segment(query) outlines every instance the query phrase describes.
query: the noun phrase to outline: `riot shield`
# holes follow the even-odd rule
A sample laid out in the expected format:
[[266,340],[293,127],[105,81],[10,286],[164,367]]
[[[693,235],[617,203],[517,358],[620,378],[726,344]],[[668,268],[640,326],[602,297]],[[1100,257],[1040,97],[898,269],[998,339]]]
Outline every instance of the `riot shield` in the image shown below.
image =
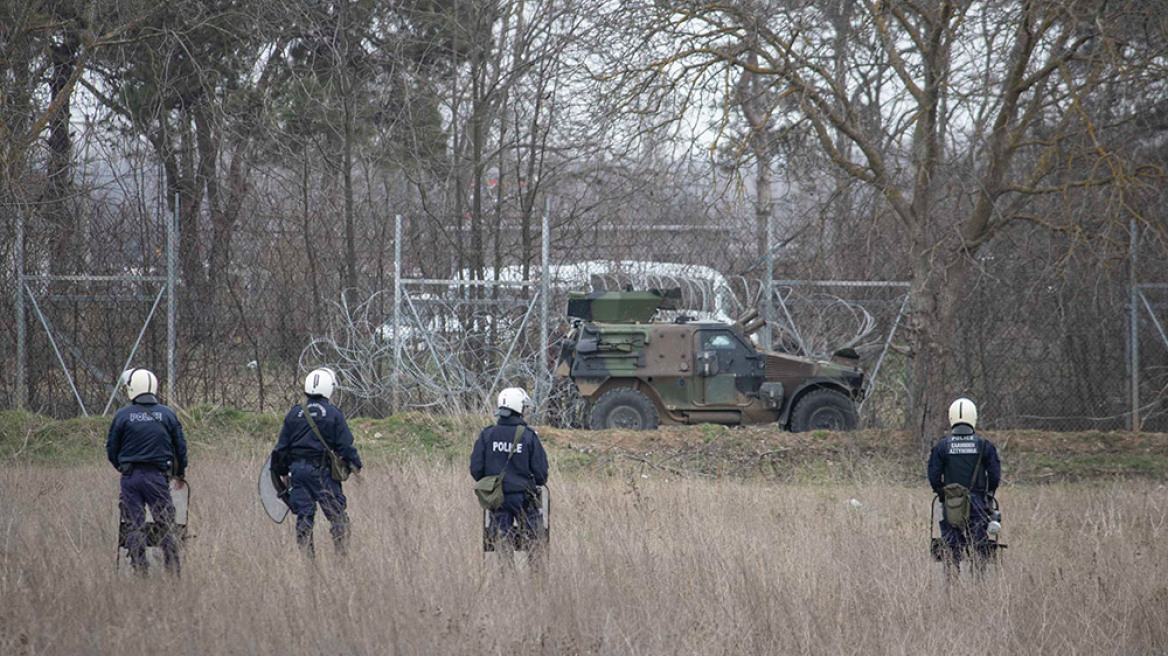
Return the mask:
[[[550,492],[546,486],[537,486],[537,491],[539,498],[540,521],[536,531],[536,540],[546,548],[550,542]],[[495,550],[494,542],[491,538],[490,531],[490,511],[484,509],[482,517],[482,543],[484,552],[490,552]],[[528,545],[521,540],[517,549],[521,551],[526,550]],[[514,529],[519,530],[517,524]]]
[[[934,561],[943,562],[947,557],[948,550],[941,533],[940,523],[943,517],[943,505],[939,495],[933,495],[930,516],[930,556]],[[999,522],[999,532],[987,533],[987,543],[989,554],[989,563],[1000,563],[1003,554],[1008,545],[1002,542]],[[992,506],[987,507],[986,510],[992,520],[996,521],[1000,519],[1000,505],[995,496]]]
[[261,502],[265,511],[271,520],[277,523],[282,523],[289,513],[288,499],[289,489],[271,470],[271,456],[269,455],[260,472],[258,482],[258,491]]
[[[170,495],[175,509],[175,520],[171,529],[180,545],[187,540],[191,487],[190,482],[185,482],[181,488],[177,488],[177,479],[170,479],[169,484]],[[146,557],[151,570],[156,570],[164,565],[164,556],[161,545],[164,534],[163,526],[155,521],[148,506],[145,511],[146,521],[144,529],[146,540]],[[127,544],[129,533],[129,525],[121,520],[120,507],[117,512],[118,520],[118,542],[116,568],[119,574],[128,574],[132,571]]]

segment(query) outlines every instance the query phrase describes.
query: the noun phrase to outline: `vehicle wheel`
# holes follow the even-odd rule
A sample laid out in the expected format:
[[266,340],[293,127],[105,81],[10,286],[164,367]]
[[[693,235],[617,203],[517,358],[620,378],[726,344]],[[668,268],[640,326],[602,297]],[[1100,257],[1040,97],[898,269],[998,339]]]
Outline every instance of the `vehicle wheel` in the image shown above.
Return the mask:
[[799,398],[791,415],[790,428],[792,432],[801,432],[813,430],[821,430],[836,431],[857,429],[858,419],[854,404],[846,395],[836,390],[823,388],[811,391]]
[[657,428],[659,421],[659,416],[655,406],[644,394],[632,389],[618,389],[605,393],[593,407],[590,419],[590,427],[594,430],[614,429],[635,430],[649,430]]

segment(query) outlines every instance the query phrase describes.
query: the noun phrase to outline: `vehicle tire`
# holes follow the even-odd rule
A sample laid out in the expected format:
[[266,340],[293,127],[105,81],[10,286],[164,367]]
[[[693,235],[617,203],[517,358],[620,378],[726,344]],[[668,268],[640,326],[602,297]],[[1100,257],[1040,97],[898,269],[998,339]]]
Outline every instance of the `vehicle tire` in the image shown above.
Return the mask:
[[854,405],[849,397],[834,389],[821,388],[811,391],[801,396],[796,403],[790,419],[790,429],[793,433],[814,430],[826,430],[830,431],[853,430],[858,427],[858,416]]
[[658,428],[659,416],[656,407],[644,394],[632,389],[623,388],[607,392],[593,406],[590,418],[590,427],[594,430],[614,429],[635,430],[650,430]]

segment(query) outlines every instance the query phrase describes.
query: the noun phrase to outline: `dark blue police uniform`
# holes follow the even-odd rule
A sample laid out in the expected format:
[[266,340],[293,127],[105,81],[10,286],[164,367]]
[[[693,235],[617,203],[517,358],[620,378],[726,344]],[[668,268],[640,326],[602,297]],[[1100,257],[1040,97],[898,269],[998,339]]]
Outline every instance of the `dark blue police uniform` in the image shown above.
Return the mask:
[[[967,424],[956,424],[948,436],[941,439],[931,450],[928,465],[928,478],[933,491],[943,498],[943,488],[948,484],[957,483],[971,489],[971,507],[969,523],[964,530],[952,527],[943,517],[940,523],[942,536],[949,548],[953,563],[959,563],[963,551],[971,545],[983,559],[989,555],[989,544],[986,531],[989,520],[990,501],[999,486],[1001,473],[1000,459],[996,447],[988,440],[980,436]],[[974,480],[975,469],[977,476]]]
[[[507,540],[514,546],[537,535],[540,520],[539,505],[536,487],[546,485],[548,476],[548,462],[546,453],[536,432],[527,426],[521,416],[513,415],[500,417],[496,425],[483,429],[474,445],[470,462],[470,472],[475,481],[501,473],[506,465],[507,472],[503,480],[504,504],[490,513],[490,531],[496,540]],[[515,454],[508,460],[518,427],[522,427],[522,435],[515,447]],[[513,529],[517,519],[520,526],[518,535]]]
[[170,473],[183,478],[187,465],[187,447],[180,422],[173,410],[162,404],[152,394],[143,394],[117,412],[109,429],[106,448],[108,461],[122,473],[119,502],[121,521],[129,524],[126,546],[134,569],[143,573],[146,569],[145,508],[149,507],[154,520],[162,529],[162,546],[167,570],[179,572],[178,540],[172,529],[175,513],[167,479]]
[[[303,405],[295,405],[286,415],[277,444],[272,453],[272,471],[279,476],[290,475],[289,508],[297,516],[296,527],[297,543],[311,555],[313,551],[312,531],[318,502],[330,524],[331,533],[337,552],[344,553],[348,536],[349,520],[346,513],[347,503],[340,483],[332,479],[326,452],[303,414]],[[307,405],[314,421],[330,448],[352,467],[361,468],[362,462],[353,444],[353,437],[342,412],[322,396],[310,395],[307,399]]]

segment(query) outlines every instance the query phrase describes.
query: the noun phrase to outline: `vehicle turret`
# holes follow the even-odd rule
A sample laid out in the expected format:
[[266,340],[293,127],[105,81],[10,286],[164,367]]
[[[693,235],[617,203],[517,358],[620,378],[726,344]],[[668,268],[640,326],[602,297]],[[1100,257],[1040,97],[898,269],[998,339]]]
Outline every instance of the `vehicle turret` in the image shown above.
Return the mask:
[[681,288],[667,290],[651,289],[643,291],[606,291],[586,293],[572,292],[569,296],[567,313],[569,317],[586,321],[613,323],[641,323],[650,321],[659,309],[679,309],[681,300]]

